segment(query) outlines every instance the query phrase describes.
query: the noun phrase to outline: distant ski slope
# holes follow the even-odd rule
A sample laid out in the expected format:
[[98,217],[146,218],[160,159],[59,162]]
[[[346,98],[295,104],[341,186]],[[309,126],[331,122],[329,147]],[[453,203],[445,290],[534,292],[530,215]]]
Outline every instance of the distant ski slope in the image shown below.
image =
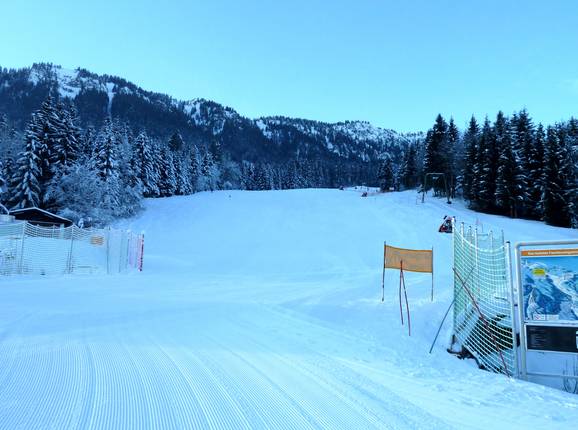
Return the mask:
[[[362,198],[355,190],[297,190],[268,192],[219,192],[147,201],[147,211],[138,218],[121,224],[134,230],[146,230],[144,273],[118,276],[51,278],[0,278],[0,429],[30,428],[85,429],[206,429],[314,429],[572,428],[578,420],[578,396],[484,372],[445,353],[451,324],[447,325],[432,356],[427,353],[438,324],[451,299],[451,236],[436,233],[444,214],[505,231],[509,241],[578,237],[578,232],[548,227],[540,223],[476,214],[455,203],[451,205],[430,198],[418,205],[414,191]],[[412,338],[400,324],[397,296],[398,272],[386,273],[386,301],[381,304],[381,269],[384,240],[398,247],[435,248],[436,300],[429,302],[429,275],[407,274],[412,323]]]

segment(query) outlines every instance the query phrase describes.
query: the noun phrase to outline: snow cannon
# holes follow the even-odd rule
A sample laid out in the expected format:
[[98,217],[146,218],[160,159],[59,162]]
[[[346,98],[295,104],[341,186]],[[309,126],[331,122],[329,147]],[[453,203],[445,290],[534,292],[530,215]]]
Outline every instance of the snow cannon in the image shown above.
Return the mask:
[[452,217],[445,215],[443,221],[438,230],[441,233],[452,233],[453,231],[453,223],[455,223],[455,217]]

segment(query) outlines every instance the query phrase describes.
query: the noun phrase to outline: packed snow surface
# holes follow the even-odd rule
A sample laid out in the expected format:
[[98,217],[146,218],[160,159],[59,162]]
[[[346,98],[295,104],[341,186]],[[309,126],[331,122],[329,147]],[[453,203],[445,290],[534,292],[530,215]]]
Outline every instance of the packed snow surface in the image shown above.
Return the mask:
[[[446,353],[451,324],[447,324],[432,355],[427,351],[451,298],[451,236],[436,232],[444,214],[455,215],[459,221],[483,224],[484,229],[504,229],[509,241],[578,238],[577,231],[547,227],[540,223],[477,214],[456,203],[450,206],[435,198],[418,205],[414,191],[362,198],[356,190],[296,190],[263,192],[215,192],[147,201],[147,210],[139,217],[121,225],[146,232],[144,273],[96,277],[36,278],[0,278],[0,428],[111,429],[262,429],[325,429],[574,428],[578,419],[578,397],[557,390],[485,372]],[[381,303],[383,240],[395,246],[435,249],[435,301],[429,299],[430,275],[406,274],[412,321],[412,337],[400,323],[397,292],[398,272],[387,272],[385,302]]]

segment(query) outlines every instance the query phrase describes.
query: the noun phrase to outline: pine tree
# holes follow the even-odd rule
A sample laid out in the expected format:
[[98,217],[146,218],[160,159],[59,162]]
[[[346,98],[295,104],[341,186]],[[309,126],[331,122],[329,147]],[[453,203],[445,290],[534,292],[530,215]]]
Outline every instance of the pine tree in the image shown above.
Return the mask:
[[511,126],[512,144],[514,153],[517,159],[518,170],[517,175],[514,179],[520,190],[520,200],[518,204],[520,215],[525,216],[532,216],[537,205],[538,201],[532,200],[532,196],[529,190],[529,184],[531,172],[534,168],[537,160],[534,145],[534,126],[528,113],[525,109],[516,114],[514,114],[510,122]]
[[191,148],[190,157],[190,164],[189,179],[191,186],[191,192],[196,192],[200,190],[199,186],[199,182],[201,169],[201,162],[199,158],[199,154],[196,146],[193,145]]
[[212,155],[210,151],[206,151],[203,156],[201,164],[200,181],[201,186],[201,190],[208,190],[213,191],[217,189],[217,185],[219,181],[220,173],[218,167],[215,163],[213,159]]
[[554,127],[548,126],[546,136],[545,158],[543,176],[543,189],[541,205],[543,209],[543,218],[545,222],[552,225],[566,227],[571,225],[571,203],[567,198],[567,190],[568,186],[567,179],[564,175],[565,166],[562,157],[567,154],[560,142],[558,134]]
[[395,188],[395,167],[392,159],[390,155],[386,153],[380,167],[378,174],[378,180],[379,186],[382,192],[389,191],[393,188]]
[[[441,115],[442,114],[438,114],[433,127],[427,132],[425,142],[424,174],[431,173],[447,173],[447,155],[445,152],[447,148],[447,141],[448,125]],[[440,179],[433,184],[434,191],[437,194],[444,190],[443,179]],[[430,184],[427,184],[428,188]]]
[[158,185],[158,173],[155,168],[154,155],[152,148],[151,142],[145,131],[142,131],[137,137],[135,141],[135,164],[134,168],[137,176],[142,184],[143,195],[146,197],[150,197],[157,196],[159,192]]
[[417,155],[416,148],[414,144],[410,144],[405,154],[402,172],[401,177],[401,181],[405,189],[415,188],[417,184],[417,176],[418,172],[417,167]]
[[175,171],[177,186],[175,193],[178,195],[188,195],[193,193],[193,189],[191,181],[191,166],[190,153],[182,151],[174,155]]
[[496,183],[496,206],[499,211],[512,217],[517,217],[519,208],[524,200],[524,192],[525,182],[521,167],[520,162],[512,136],[510,123],[504,115],[498,115],[494,128],[494,133],[496,145],[496,149],[499,153],[498,157]]
[[[480,179],[476,185],[478,188],[477,192],[479,197],[477,208],[483,211],[495,211],[495,205],[496,178],[497,174],[496,167],[498,163],[499,154],[496,145],[496,139],[494,131],[486,117],[480,138],[477,174],[475,175]],[[504,114],[500,111],[496,122],[500,122]]]
[[443,151],[446,149],[448,125],[441,115],[442,114],[438,114],[433,127],[428,133],[426,137],[426,157],[424,161],[424,169],[425,173],[439,173],[444,171],[445,157]]
[[475,205],[475,203],[478,197],[475,185],[476,177],[476,170],[478,158],[479,144],[479,126],[474,116],[472,116],[469,123],[468,128],[464,134],[465,158],[463,174],[461,180],[462,190],[464,198]]
[[118,173],[117,170],[118,166],[117,153],[117,142],[111,119],[107,118],[96,140],[93,157],[95,169],[99,177],[105,182],[112,178],[116,177]]
[[70,111],[66,109],[64,105],[60,103],[55,108],[54,126],[56,138],[52,150],[50,163],[54,175],[58,175],[62,171],[72,166],[77,160],[79,156],[79,151],[80,129],[74,122],[73,115]]
[[160,172],[159,185],[159,192],[162,197],[166,197],[174,195],[176,191],[177,187],[177,180],[174,165],[173,155],[168,147],[164,147],[161,149],[162,159],[162,168]]
[[175,132],[171,137],[168,144],[169,148],[172,152],[179,152],[183,150],[185,145],[182,136],[177,132]]
[[39,131],[42,127],[40,118],[38,113],[34,113],[31,120],[28,125],[25,134],[25,147],[24,151],[20,153],[17,162],[17,169],[11,180],[12,197],[9,205],[14,208],[39,207],[41,200],[41,195],[40,182],[43,147],[42,143],[39,139]]
[[543,219],[544,214],[543,201],[543,178],[545,166],[545,156],[546,136],[543,125],[540,123],[537,127],[533,144],[532,157],[528,164],[529,164],[528,179],[528,190],[527,190],[531,204],[532,217],[538,219]]
[[451,196],[455,198],[456,178],[456,152],[460,136],[459,131],[452,117],[450,120],[447,130],[447,135],[445,141],[444,156],[445,154],[445,168],[443,172],[446,174],[446,178]]
[[517,179],[518,165],[510,139],[500,142],[500,153],[497,167],[496,190],[496,203],[499,210],[503,213],[513,217],[517,217],[517,209],[521,201],[521,190],[517,183]]
[[578,206],[577,185],[577,176],[572,154],[573,150],[572,144],[574,143],[568,134],[568,127],[561,124],[557,124],[556,129],[560,144],[560,148],[558,152],[558,162],[560,166],[559,175],[563,185],[563,198],[566,203],[570,221],[569,226],[575,227],[578,226],[578,215],[577,210]]
[[123,190],[123,185],[120,176],[118,146],[119,144],[117,132],[114,128],[111,119],[107,118],[98,134],[95,145],[93,155],[91,162],[91,167],[101,182],[104,189],[102,206],[103,210],[110,213],[114,213],[117,207],[122,206],[122,201],[121,197]]

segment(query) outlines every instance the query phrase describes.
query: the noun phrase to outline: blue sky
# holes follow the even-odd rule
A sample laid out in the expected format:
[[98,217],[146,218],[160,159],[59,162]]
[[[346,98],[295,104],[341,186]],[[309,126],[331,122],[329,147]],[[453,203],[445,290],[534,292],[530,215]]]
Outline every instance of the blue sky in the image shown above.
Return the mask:
[[508,113],[526,107],[535,119],[549,123],[578,115],[578,2],[574,1],[373,1],[367,0],[345,1],[296,0],[286,1],[228,0],[198,1],[100,1],[95,2],[26,0],[3,3],[0,30],[0,66],[23,67],[42,60],[69,68],[83,67],[95,72],[119,75],[148,90],[166,93],[179,99],[204,97],[230,106],[249,117],[275,114],[328,121],[363,119],[378,125],[403,131],[428,129],[438,112],[453,117],[462,128],[471,114],[494,117],[499,108]]

